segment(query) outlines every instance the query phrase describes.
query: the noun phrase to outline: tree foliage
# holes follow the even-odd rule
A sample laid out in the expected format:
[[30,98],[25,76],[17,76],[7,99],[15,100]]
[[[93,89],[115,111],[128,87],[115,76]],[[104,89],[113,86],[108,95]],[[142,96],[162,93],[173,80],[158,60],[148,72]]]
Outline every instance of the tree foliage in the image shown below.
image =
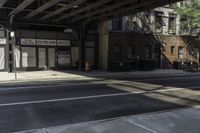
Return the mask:
[[187,25],[191,28],[193,29],[199,27],[200,25],[200,0],[186,0],[184,4],[182,6],[177,8],[176,11],[181,17],[182,19],[186,19],[185,20],[184,22],[181,22]]

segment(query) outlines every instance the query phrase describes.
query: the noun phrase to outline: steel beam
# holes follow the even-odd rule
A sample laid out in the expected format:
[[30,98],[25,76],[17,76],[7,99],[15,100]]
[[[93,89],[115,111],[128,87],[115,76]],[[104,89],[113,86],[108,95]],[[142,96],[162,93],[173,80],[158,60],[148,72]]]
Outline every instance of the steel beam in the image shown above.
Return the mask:
[[126,1],[119,2],[115,4],[108,7],[104,8],[100,10],[95,11],[90,13],[88,13],[85,15],[83,15],[79,17],[75,18],[69,21],[72,22],[73,22],[81,20],[85,18],[88,18],[97,14],[98,14],[111,11],[115,9],[123,6],[129,4],[136,2],[138,0],[124,0]]
[[57,10],[52,13],[50,13],[41,18],[40,20],[44,20],[59,14],[67,10],[79,5],[85,2],[86,1],[88,0],[77,0],[73,2],[68,5],[65,6],[67,7],[63,7]]
[[[150,0],[146,2],[141,2],[137,4],[134,4],[126,8],[119,10],[115,10],[109,13],[99,15],[99,16],[92,18],[89,19],[84,22],[84,23],[88,23],[92,21],[94,21],[100,19],[106,19],[106,18],[111,16],[115,17],[113,16],[117,16],[120,15],[121,18],[121,16],[130,15],[128,12],[133,12],[135,13],[139,11],[144,11],[145,9],[141,10],[137,9],[139,8],[146,7],[146,8],[146,10],[155,8],[161,6],[165,6],[163,5],[169,4],[169,1],[170,0],[162,0],[162,2],[159,0]],[[173,0],[173,2],[171,1],[170,3],[173,3],[181,1],[182,0]],[[157,2],[159,4],[154,4]],[[153,4],[155,6],[152,6],[151,5]],[[147,8],[149,7],[148,6],[150,7],[151,6],[151,7],[152,8]],[[124,15],[121,15],[119,14],[123,14]]]
[[7,1],[8,0],[0,0],[0,7],[2,7]]
[[10,12],[8,16],[15,15],[20,12],[28,6],[34,2],[34,0],[24,0],[21,4],[17,6],[14,10]]
[[69,14],[67,14],[58,18],[57,20],[56,18],[56,22],[58,22],[64,19],[65,19],[69,18],[73,16],[81,13],[87,11],[91,9],[96,8],[105,4],[111,1],[112,0],[103,0],[99,1],[93,4],[87,6],[76,11],[72,12]]
[[42,12],[52,6],[60,2],[60,0],[52,0],[48,2],[38,8],[30,13],[24,18],[27,19],[28,19]]

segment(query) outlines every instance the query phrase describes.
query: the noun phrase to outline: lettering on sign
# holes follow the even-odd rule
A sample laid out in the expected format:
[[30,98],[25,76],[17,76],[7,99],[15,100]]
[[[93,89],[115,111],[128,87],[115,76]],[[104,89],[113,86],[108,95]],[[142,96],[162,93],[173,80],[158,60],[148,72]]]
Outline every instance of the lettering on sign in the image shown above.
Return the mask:
[[56,40],[52,40],[42,39],[37,39],[37,45],[47,45],[56,46]]
[[35,45],[36,43],[35,39],[29,39],[25,38],[27,39],[23,38],[21,40],[21,45]]
[[0,44],[1,44],[5,45],[6,43],[6,39],[4,38],[0,38]]
[[70,46],[70,40],[58,40],[58,46]]

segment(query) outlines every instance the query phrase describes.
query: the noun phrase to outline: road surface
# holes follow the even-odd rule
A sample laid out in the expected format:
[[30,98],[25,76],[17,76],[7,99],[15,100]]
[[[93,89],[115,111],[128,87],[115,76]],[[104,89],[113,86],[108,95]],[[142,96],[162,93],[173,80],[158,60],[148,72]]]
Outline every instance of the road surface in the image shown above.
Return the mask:
[[66,82],[62,81],[58,82],[30,83],[0,84],[0,133],[25,131],[55,126],[65,125],[114,118],[154,112],[173,110],[200,105],[200,74],[194,74],[187,74],[167,75],[168,74],[159,75],[137,76],[137,77],[128,75],[126,76],[105,77],[98,80],[84,81],[68,81]]

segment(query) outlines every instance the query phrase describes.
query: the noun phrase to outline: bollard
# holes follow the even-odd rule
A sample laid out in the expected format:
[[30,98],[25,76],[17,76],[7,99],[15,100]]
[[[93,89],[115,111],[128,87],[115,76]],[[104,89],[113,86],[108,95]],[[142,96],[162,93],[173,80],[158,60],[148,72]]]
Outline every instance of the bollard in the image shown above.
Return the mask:
[[87,72],[91,70],[91,66],[89,62],[87,60],[85,63],[85,71]]

